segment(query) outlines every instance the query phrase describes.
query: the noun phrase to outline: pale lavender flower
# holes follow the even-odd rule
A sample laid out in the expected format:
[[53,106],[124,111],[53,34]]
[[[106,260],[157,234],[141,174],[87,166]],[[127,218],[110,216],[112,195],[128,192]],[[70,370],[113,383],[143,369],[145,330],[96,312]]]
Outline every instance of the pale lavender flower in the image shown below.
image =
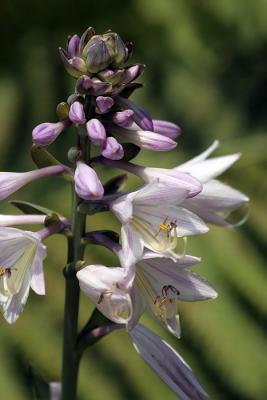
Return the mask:
[[134,270],[130,269],[115,267],[108,267],[101,265],[89,265],[77,272],[77,278],[78,278],[81,290],[93,301],[98,309],[108,318],[117,323],[127,323],[132,317],[132,305],[130,293],[134,276]]
[[101,153],[103,157],[113,160],[119,160],[123,158],[124,154],[123,148],[121,144],[113,137],[108,137],[106,140],[104,145],[103,146]]
[[168,137],[172,139],[176,139],[177,137],[181,135],[182,132],[180,127],[173,123],[168,121],[160,120],[153,120],[154,132],[161,134]]
[[67,170],[64,165],[55,165],[31,171],[22,173],[6,172],[0,172],[0,200],[6,199],[8,197],[22,187],[27,184],[33,181],[41,178],[60,174]]
[[50,382],[49,384],[50,396],[49,400],[61,400],[62,386],[63,385],[59,382]]
[[43,269],[43,261],[46,256],[46,246],[42,243],[40,235],[37,233],[11,228],[0,228],[0,309],[3,313],[6,320],[10,323],[14,323],[17,319],[22,311],[28,297],[30,287],[39,295],[45,295],[45,287]]
[[74,176],[75,186],[75,190],[78,195],[82,198],[86,200],[92,200],[101,199],[104,193],[104,189],[95,171],[90,167],[83,162],[78,160]]
[[[136,325],[145,310],[147,310],[153,315],[173,334],[179,338],[181,333],[178,309],[178,301],[195,301],[211,299],[215,299],[217,295],[216,291],[202,278],[189,269],[200,261],[199,258],[187,255],[180,257],[167,258],[158,253],[149,251],[145,251],[143,257],[136,265],[136,271],[134,283],[131,293],[133,312],[132,318],[128,323],[129,330]],[[120,251],[118,255],[122,264],[127,263],[128,254]]]
[[206,158],[219,146],[219,142],[215,141],[209,148],[198,156],[183,164],[175,168],[174,171],[186,173],[198,179],[203,185],[203,190],[193,199],[186,199],[183,206],[191,210],[196,213],[202,218],[207,221],[218,225],[229,226],[233,226],[227,220],[228,215],[234,210],[248,203],[249,199],[247,196],[235,189],[215,179],[235,163],[240,157],[240,153],[208,159]]
[[[129,263],[133,263],[142,256],[144,247],[168,255],[176,248],[178,238],[207,232],[208,228],[202,220],[198,216],[182,207],[178,206],[188,197],[190,190],[187,180],[184,185],[176,186],[176,187],[169,183],[163,184],[156,182],[145,186],[138,190],[122,195],[110,203],[110,208],[117,217],[122,222],[121,234],[123,250],[128,253]],[[164,228],[160,228],[163,224]]]
[[129,332],[136,350],[144,360],[181,400],[203,400],[209,397],[208,396],[199,383],[192,370],[179,354],[167,343],[154,333],[142,325],[137,325],[134,329]]
[[47,123],[42,123],[38,125],[33,129],[32,134],[33,143],[34,143],[41,146],[45,146],[50,144],[54,142],[62,131],[64,130],[66,123],[62,122],[53,123],[45,122]]
[[98,113],[103,114],[109,112],[110,108],[111,109],[114,104],[114,102],[113,98],[106,96],[98,96],[96,99],[97,111]]
[[81,125],[86,123],[86,119],[83,105],[78,101],[76,101],[71,104],[69,112],[69,118],[73,123]]
[[167,136],[152,131],[146,130],[141,130],[139,129],[135,130],[131,128],[129,129],[124,128],[114,125],[109,126],[109,131],[113,134],[128,141],[129,142],[133,143],[141,148],[154,151],[169,151],[174,149],[178,145],[175,141]]
[[93,144],[101,146],[103,146],[106,140],[106,132],[105,128],[101,122],[97,119],[94,118],[94,119],[89,120],[86,125],[87,132],[88,136]]

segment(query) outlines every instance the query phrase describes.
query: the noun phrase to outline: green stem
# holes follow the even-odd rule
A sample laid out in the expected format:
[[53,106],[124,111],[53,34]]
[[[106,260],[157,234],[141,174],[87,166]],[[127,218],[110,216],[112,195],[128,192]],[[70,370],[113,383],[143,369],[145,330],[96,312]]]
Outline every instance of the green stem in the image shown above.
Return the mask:
[[[84,247],[81,241],[85,234],[86,214],[80,214],[78,211],[78,206],[81,200],[73,188],[72,229],[72,236],[69,240],[68,249],[68,262],[65,275],[65,296],[64,319],[63,357],[62,364],[62,400],[76,400],[80,357],[77,344],[78,330],[78,323],[79,303],[80,291],[78,279],[76,278],[75,265],[78,261],[83,259],[84,253]],[[83,158],[88,163],[90,156],[90,149],[87,137],[82,133],[79,135],[78,144],[82,150]]]

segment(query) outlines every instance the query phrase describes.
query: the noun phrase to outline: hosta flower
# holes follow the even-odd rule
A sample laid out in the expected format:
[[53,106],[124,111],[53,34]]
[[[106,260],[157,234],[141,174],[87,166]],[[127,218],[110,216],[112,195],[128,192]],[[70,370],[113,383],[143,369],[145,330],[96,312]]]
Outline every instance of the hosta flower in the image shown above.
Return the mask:
[[122,222],[122,246],[127,253],[129,258],[129,263],[133,263],[142,256],[144,246],[152,250],[169,255],[177,247],[177,238],[207,232],[208,228],[200,218],[191,212],[179,206],[188,196],[190,192],[190,187],[189,183],[186,179],[184,182],[180,181],[180,187],[166,184],[166,185],[157,182],[147,185],[140,189],[121,196],[115,200],[110,204],[110,208],[117,217]]
[[170,388],[181,400],[202,400],[207,398],[208,396],[199,383],[192,370],[179,354],[167,343],[154,333],[142,325],[137,325],[130,333],[134,346],[136,350],[144,360],[154,371]]
[[[130,331],[137,323],[146,309],[153,315],[173,334],[180,338],[180,328],[177,304],[180,301],[197,301],[217,298],[217,292],[203,279],[191,271],[191,267],[200,262],[199,258],[187,255],[180,258],[175,257],[167,258],[158,253],[146,250],[141,260],[134,265],[129,263],[128,253],[122,250],[120,245],[99,232],[93,232],[88,235],[94,242],[103,245],[116,254],[120,261],[121,267],[115,268],[110,268],[103,266],[88,266],[80,271],[77,275],[82,289],[91,299],[105,316],[115,322],[125,323]],[[127,317],[123,322],[116,319],[117,309],[122,310]],[[119,293],[121,308],[113,299],[118,299]]]
[[[180,327],[178,309],[177,305],[179,301],[195,301],[213,299],[217,297],[217,293],[206,281],[189,269],[201,260],[196,257],[185,255],[178,259],[173,259],[162,257],[157,253],[146,251],[142,259],[136,265],[136,271],[134,283],[131,293],[133,312],[133,316],[128,325],[129,330],[136,325],[144,311],[147,310],[158,319],[161,323],[167,327],[170,332],[180,338]],[[125,258],[127,254],[120,252],[119,254],[121,263],[126,262]]]
[[0,200],[5,199],[22,187],[30,182],[41,178],[60,174],[66,170],[66,167],[63,165],[55,165],[35,170],[21,173],[9,172],[0,172]]
[[134,273],[133,269],[107,267],[102,265],[89,265],[77,272],[77,278],[78,278],[81,290],[92,300],[100,311],[108,318],[117,323],[127,323],[132,317],[132,303],[130,293],[134,277]]
[[240,157],[240,153],[208,159],[206,158],[219,146],[219,142],[215,141],[209,148],[198,156],[183,164],[173,170],[187,173],[196,178],[203,184],[203,190],[194,198],[190,199],[186,199],[182,206],[184,206],[197,214],[206,221],[219,225],[231,226],[232,225],[225,220],[232,211],[239,208],[248,202],[249,198],[239,191],[226,184],[214,179],[234,164]]
[[45,146],[50,144],[54,142],[67,125],[67,122],[61,122],[53,123],[45,122],[47,123],[42,123],[38,125],[33,129],[32,134],[33,143],[34,143],[41,146]]
[[46,248],[43,244],[40,237],[37,233],[11,228],[1,228],[0,229],[0,308],[3,313],[6,320],[11,324],[16,321],[23,309],[28,297],[30,287],[38,294],[42,295],[45,294],[45,287],[42,262],[46,256]]

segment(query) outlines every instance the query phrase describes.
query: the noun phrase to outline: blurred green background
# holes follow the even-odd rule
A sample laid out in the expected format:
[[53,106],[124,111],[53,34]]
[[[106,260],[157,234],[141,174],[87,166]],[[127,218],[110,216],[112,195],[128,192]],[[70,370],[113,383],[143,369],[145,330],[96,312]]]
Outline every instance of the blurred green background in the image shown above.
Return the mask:
[[[216,138],[222,142],[218,154],[241,151],[244,157],[222,178],[251,197],[250,217],[245,225],[233,231],[213,227],[209,233],[189,241],[189,253],[203,257],[203,263],[196,267],[197,272],[208,279],[219,292],[219,298],[214,302],[180,303],[183,336],[179,341],[160,328],[155,321],[145,317],[145,321],[173,345],[191,365],[212,399],[259,400],[267,398],[267,328],[266,251],[267,221],[265,215],[267,186],[265,174],[267,140],[266,136],[267,116],[267,26],[266,22],[267,4],[265,0],[246,1],[240,0],[208,0],[204,1],[182,0],[74,1],[2,0],[0,6],[1,36],[0,90],[0,140],[1,170],[18,171],[34,169],[29,153],[32,128],[38,123],[56,120],[55,107],[71,93],[73,81],[66,74],[58,57],[57,46],[64,45],[67,34],[82,33],[90,24],[100,32],[110,28],[120,33],[123,39],[134,41],[134,61],[147,64],[143,79],[146,87],[132,97],[148,109],[154,118],[162,118],[178,123],[184,130],[177,149],[170,154],[154,154],[145,151],[134,161],[148,165],[171,167],[206,148]],[[66,244],[64,238],[54,237],[47,241],[49,249],[46,265],[47,297],[39,297],[32,293],[23,314],[15,325],[9,326],[2,318],[0,325],[0,399],[29,400],[31,396],[27,390],[27,362],[31,362],[48,381],[56,381],[60,376],[64,287],[62,271],[65,260]],[[79,386],[79,400],[125,400],[176,399],[174,395],[150,370],[136,354],[126,333],[115,332],[87,352],[82,362]],[[40,203],[68,215],[70,211],[69,190],[66,183],[56,179],[46,179],[28,186],[12,197]],[[62,161],[66,160],[66,151],[74,143],[74,132],[69,130],[50,148]],[[88,227],[95,229],[103,227],[119,230],[119,226],[114,217],[102,214],[88,220]],[[92,247],[88,251],[88,261],[115,262],[108,253]],[[86,321],[92,308],[88,299],[82,297],[80,321],[81,326]],[[6,202],[1,202],[1,212],[15,212]],[[138,182],[131,178],[127,187],[132,187]]]

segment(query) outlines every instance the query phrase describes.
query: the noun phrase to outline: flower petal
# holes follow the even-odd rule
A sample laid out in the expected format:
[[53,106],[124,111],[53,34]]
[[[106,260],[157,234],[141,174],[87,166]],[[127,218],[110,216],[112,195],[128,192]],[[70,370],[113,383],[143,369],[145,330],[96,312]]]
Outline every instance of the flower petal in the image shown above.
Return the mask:
[[129,332],[136,350],[143,359],[170,388],[178,396],[183,400],[202,400],[208,397],[206,393],[201,387],[192,370],[185,362],[179,354],[168,344],[158,336],[143,326],[139,324],[134,329]]

